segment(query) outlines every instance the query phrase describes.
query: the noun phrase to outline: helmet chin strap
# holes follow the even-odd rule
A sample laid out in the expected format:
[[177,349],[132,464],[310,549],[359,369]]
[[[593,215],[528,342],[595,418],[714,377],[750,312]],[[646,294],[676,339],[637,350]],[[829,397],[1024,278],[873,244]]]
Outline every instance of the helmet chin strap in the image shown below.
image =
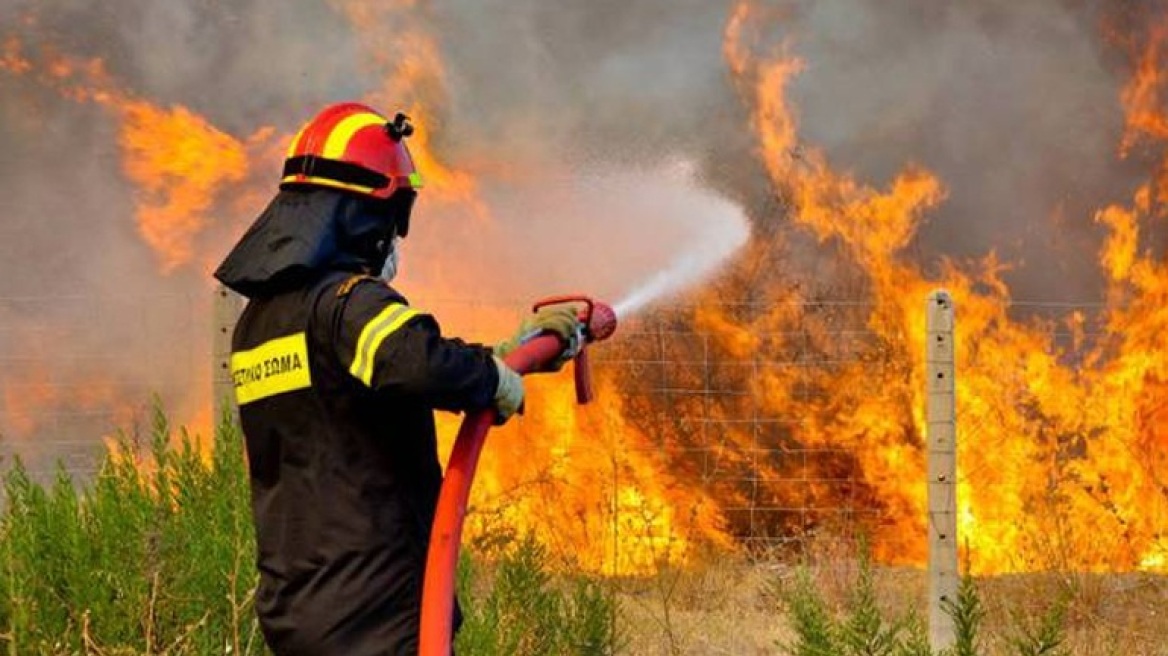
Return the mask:
[[395,277],[398,270],[399,262],[400,245],[402,240],[401,236],[394,236],[391,240],[388,247],[388,253],[381,270],[379,276],[385,282],[391,282]]

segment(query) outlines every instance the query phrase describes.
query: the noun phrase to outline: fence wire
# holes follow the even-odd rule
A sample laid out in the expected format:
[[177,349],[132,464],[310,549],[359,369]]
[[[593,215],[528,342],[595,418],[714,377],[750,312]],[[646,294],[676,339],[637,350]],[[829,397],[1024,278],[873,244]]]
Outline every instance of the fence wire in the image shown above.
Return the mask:
[[18,456],[36,480],[49,480],[60,468],[84,480],[93,473],[108,441],[124,437],[133,441],[149,433],[155,406],[171,411],[176,418],[191,424],[205,423],[209,412],[202,409],[209,398],[208,311],[211,299],[205,294],[156,294],[107,297],[0,298],[0,457],[6,465]]
[[[641,438],[620,444],[624,461],[651,463],[651,471],[619,470],[614,477],[668,476],[674,486],[688,486],[715,506],[725,535],[752,549],[802,554],[828,540],[873,535],[885,557],[924,562],[924,453],[920,410],[924,335],[884,335],[872,329],[873,305],[863,301],[830,301],[779,307],[766,303],[662,307],[623,322],[616,338],[593,352],[597,375],[616,382],[623,422]],[[210,430],[212,299],[205,294],[113,299],[0,299],[0,453],[7,461],[19,455],[36,477],[47,480],[59,466],[79,477],[91,476],[108,437],[148,433],[154,399],[158,399],[175,421]],[[1016,303],[1010,311],[1017,322],[1045,323],[1052,362],[1075,377],[1087,345],[1106,337],[1099,319],[1105,308],[1096,304]],[[973,508],[977,527],[1011,525],[1036,502],[1035,489],[1047,490],[1049,507],[1076,513],[1073,467],[1051,467],[1034,465],[1035,476],[1065,476],[1018,489],[1032,497],[994,506],[983,493]],[[428,308],[454,333],[485,341],[518,318],[514,305],[451,299],[430,301]],[[1021,437],[992,420],[993,413],[968,411],[969,404],[987,401],[958,397],[958,451],[1015,451]],[[958,458],[963,493],[994,479],[993,458]],[[1132,455],[1162,489],[1142,502],[1147,524],[1166,533],[1163,485],[1147,459]],[[1072,443],[1087,436],[1064,435],[1024,453],[1029,458],[1075,462]],[[987,375],[988,359],[958,361],[959,390],[963,376],[1016,378],[1026,373],[1012,363],[993,363],[1002,370]],[[1063,319],[1074,311],[1086,317],[1076,332],[1063,328]],[[1099,508],[1124,501],[1095,491]],[[1010,399],[1008,391],[992,402],[1032,403],[1027,398]],[[1125,522],[1129,509],[1118,508],[1108,514]],[[1099,433],[1096,439],[1117,440],[1120,433]]]

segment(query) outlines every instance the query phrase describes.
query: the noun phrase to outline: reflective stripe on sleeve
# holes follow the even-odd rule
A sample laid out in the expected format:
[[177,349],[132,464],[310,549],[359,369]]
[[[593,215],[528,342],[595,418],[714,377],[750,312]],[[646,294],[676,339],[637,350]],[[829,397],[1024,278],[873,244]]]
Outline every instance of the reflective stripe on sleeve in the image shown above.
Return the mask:
[[393,303],[387,306],[364,326],[359,337],[352,364],[349,369],[350,373],[368,386],[372,386],[373,369],[376,352],[384,341],[407,321],[420,313],[405,305]]
[[302,332],[271,340],[247,351],[236,352],[231,355],[232,378],[238,404],[243,405],[265,398],[310,387],[311,382],[305,333]]

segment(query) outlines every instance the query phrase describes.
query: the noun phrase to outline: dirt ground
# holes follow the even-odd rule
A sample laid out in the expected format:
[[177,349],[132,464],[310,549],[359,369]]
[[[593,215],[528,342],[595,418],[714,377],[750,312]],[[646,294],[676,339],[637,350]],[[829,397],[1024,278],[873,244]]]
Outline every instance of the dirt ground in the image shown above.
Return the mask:
[[[756,656],[786,653],[778,645],[793,638],[777,591],[792,584],[796,570],[788,566],[727,560],[693,571],[666,571],[652,578],[617,582],[626,645],[622,653],[641,655],[719,655]],[[1061,574],[1041,573],[978,578],[978,588],[986,614],[979,640],[984,654],[1018,654],[1009,641],[1024,625],[1033,627],[1057,599],[1067,599],[1065,653],[1077,656],[1168,656],[1168,576],[1139,573],[1115,574]],[[878,567],[873,571],[879,600],[887,613],[902,614],[912,606],[923,611],[926,580],[922,570]],[[829,603],[842,607],[856,572],[855,565],[837,565],[814,570],[818,588]]]

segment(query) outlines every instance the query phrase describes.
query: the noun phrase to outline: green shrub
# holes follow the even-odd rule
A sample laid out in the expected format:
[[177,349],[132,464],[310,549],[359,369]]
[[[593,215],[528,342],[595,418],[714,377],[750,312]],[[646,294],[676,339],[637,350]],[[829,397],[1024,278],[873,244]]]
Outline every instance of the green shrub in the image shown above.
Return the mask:
[[476,571],[479,566],[473,559],[464,559],[460,579],[460,597],[465,620],[455,642],[459,656],[519,656],[551,654],[569,654],[585,656],[613,654],[620,648],[621,639],[616,630],[617,607],[614,596],[596,579],[577,576],[559,580],[549,572],[546,549],[530,538],[519,541],[495,563],[493,576],[489,578]]
[[800,568],[794,588],[784,596],[791,622],[797,638],[794,643],[780,643],[779,648],[793,656],[836,656],[842,653],[839,636],[840,630],[835,619],[822,596],[816,588],[808,568]]
[[105,455],[95,479],[81,490],[63,468],[48,488],[35,483],[18,460],[4,478],[6,505],[0,524],[0,555],[4,567],[5,593],[0,598],[0,634],[9,654],[97,653],[264,654],[251,603],[255,582],[254,545],[241,436],[229,421],[219,426],[208,463],[192,438],[183,431],[175,447],[165,415],[156,406],[150,432],[148,460],[141,460],[132,439],[122,434],[114,451]]
[[973,578],[967,575],[962,577],[959,587],[956,601],[943,600],[943,608],[954,620],[955,643],[946,656],[978,656],[981,652],[979,641],[979,632],[986,613],[985,609]]
[[[932,656],[926,627],[920,612],[911,607],[901,616],[887,619],[877,602],[869,558],[863,550],[857,575],[850,588],[851,592],[842,613],[833,612],[816,586],[808,568],[802,566],[791,589],[780,589],[780,598],[785,604],[795,639],[778,645],[783,652],[796,656]],[[1014,618],[1015,627],[1006,627],[1011,652],[1020,656],[1063,656],[1065,603],[1055,604],[1037,621],[1018,616]],[[980,636],[986,612],[973,577],[964,576],[956,599],[945,603],[944,608],[954,622],[954,643],[942,656],[977,656],[983,653]]]
[[876,597],[876,593],[868,551],[864,549],[861,553],[860,565],[856,583],[852,590],[848,605],[849,614],[842,623],[839,631],[843,648],[843,653],[858,656],[893,656],[903,653],[901,649],[901,636],[906,625],[906,620],[902,618],[890,623],[883,618]]
[[851,588],[843,613],[833,613],[816,587],[808,568],[803,567],[798,570],[795,586],[784,597],[795,634],[794,642],[779,644],[783,651],[794,656],[926,656],[930,654],[926,633],[918,615],[911,611],[905,616],[887,620],[879,607],[870,560],[866,550],[862,550],[857,576]]
[[[6,503],[0,522],[0,561],[3,591],[0,595],[0,646],[10,654],[102,654],[239,655],[266,654],[252,605],[256,582],[254,537],[242,437],[233,422],[224,420],[216,432],[213,448],[205,456],[194,439],[181,430],[176,441],[163,413],[156,407],[145,450],[131,436],[122,434],[112,452],[107,451],[95,479],[82,486],[61,468],[50,486],[36,483],[18,459],[3,478]],[[547,551],[532,540],[506,539],[511,546],[489,572],[465,557],[460,570],[460,591],[468,618],[458,638],[460,656],[482,654],[612,654],[618,649],[615,599],[596,578],[552,576],[547,565]]]
[[1046,611],[1035,620],[1028,618],[1020,613],[1015,613],[1014,622],[1017,628],[1006,640],[1019,656],[1064,656],[1070,652],[1062,647],[1066,639],[1065,632],[1065,622],[1069,601],[1065,596],[1054,601]]

